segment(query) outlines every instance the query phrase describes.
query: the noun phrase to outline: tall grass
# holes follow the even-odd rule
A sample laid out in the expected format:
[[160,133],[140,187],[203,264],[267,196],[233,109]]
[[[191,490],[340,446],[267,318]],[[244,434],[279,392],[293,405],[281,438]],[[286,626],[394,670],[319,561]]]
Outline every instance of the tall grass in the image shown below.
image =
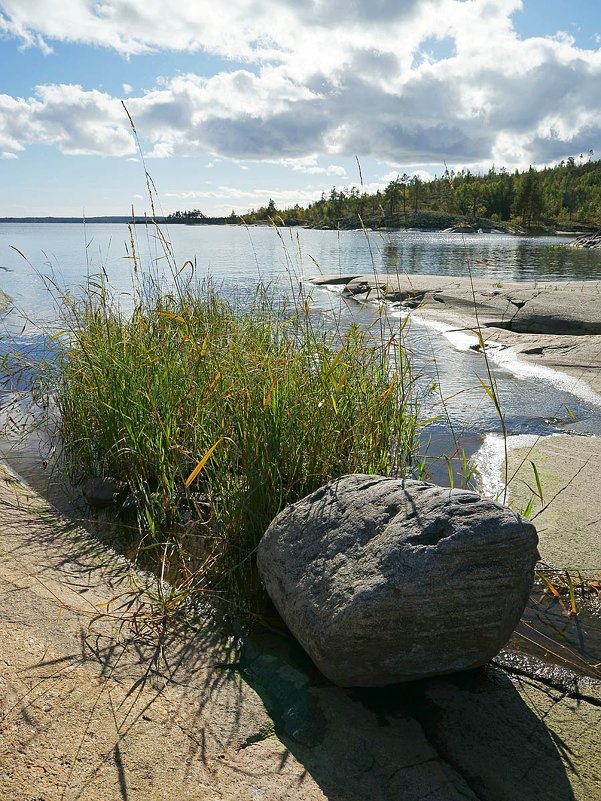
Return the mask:
[[312,308],[310,297],[298,293],[292,302],[275,302],[263,288],[243,307],[220,296],[208,283],[195,287],[178,283],[171,293],[157,284],[146,290],[131,314],[121,313],[104,281],[91,282],[79,301],[68,294],[59,298],[66,327],[58,338],[60,356],[47,378],[56,413],[63,464],[74,484],[93,476],[109,476],[124,484],[127,508],[134,510],[130,523],[141,553],[149,554],[186,597],[207,598],[240,611],[254,611],[262,605],[253,554],[265,529],[280,510],[337,476],[357,472],[404,476],[409,471],[416,443],[417,415],[411,372],[400,332],[385,340],[352,324],[346,331],[328,329]]

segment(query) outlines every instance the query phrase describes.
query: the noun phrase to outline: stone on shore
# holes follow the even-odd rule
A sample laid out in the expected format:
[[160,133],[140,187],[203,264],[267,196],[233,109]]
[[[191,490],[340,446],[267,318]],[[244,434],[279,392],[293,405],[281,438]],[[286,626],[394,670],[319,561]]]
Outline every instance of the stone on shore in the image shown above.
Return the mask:
[[466,327],[496,328],[522,334],[591,336],[601,334],[601,323],[598,312],[601,295],[601,283],[596,281],[538,283],[534,282],[501,282],[490,279],[425,275],[399,274],[324,276],[311,280],[317,285],[340,284],[344,285],[343,296],[360,296],[361,300],[384,301],[398,303],[407,308],[419,307],[427,316],[461,318]]
[[284,621],[323,674],[341,686],[379,686],[478,667],[492,659],[508,640],[523,611],[531,588],[538,541],[534,527],[515,513],[470,491],[444,488],[418,481],[403,481],[372,475],[350,475],[336,480],[282,511],[269,527],[258,549],[258,567],[268,592]]
[[0,708],[5,710],[0,751],[0,799],[57,801],[79,797],[91,801],[126,798],[136,801],[260,798],[265,801],[325,801],[335,799],[475,801],[522,798],[531,801],[548,801],[550,787],[554,801],[595,801],[601,786],[601,685],[534,659],[505,653],[497,664],[477,673],[435,678],[386,690],[343,690],[320,681],[292,642],[265,629],[240,651],[220,629],[210,626],[158,633],[136,628],[149,610],[144,595],[132,608],[130,591],[147,585],[147,579],[85,532],[76,531],[38,496],[0,468],[0,579],[4,586],[0,599]]
[[[542,559],[556,568],[579,570],[584,577],[597,578],[601,567],[599,544],[599,476],[601,472],[601,436],[580,436],[567,433],[542,437],[530,445],[509,450],[509,475],[513,477],[509,487],[509,504],[515,509],[523,509],[532,498],[531,488],[533,479],[532,462],[536,465],[543,492],[543,500],[536,498],[533,513],[537,515],[537,523],[540,533],[540,551]],[[573,422],[565,427],[578,431],[578,422]]]
[[601,232],[594,233],[588,233],[580,236],[576,239],[568,244],[573,247],[592,249],[597,249],[601,248]]

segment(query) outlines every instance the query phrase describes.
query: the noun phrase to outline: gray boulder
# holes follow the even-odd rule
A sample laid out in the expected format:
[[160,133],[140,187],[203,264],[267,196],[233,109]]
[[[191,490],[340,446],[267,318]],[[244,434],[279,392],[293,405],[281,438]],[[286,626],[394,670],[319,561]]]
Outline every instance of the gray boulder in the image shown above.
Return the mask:
[[378,686],[472,668],[488,662],[507,642],[524,609],[531,588],[538,540],[534,526],[507,508],[470,491],[444,488],[418,481],[403,481],[370,475],[351,475],[336,480],[283,510],[270,525],[258,548],[258,568],[267,590],[284,621],[326,677],[341,686]]

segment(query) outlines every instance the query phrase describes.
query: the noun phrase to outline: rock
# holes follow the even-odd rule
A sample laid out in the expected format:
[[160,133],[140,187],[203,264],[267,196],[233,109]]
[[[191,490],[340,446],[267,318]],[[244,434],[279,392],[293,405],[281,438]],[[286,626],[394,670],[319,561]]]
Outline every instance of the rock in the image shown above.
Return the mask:
[[310,279],[311,283],[318,286],[325,285],[345,285],[354,279],[360,277],[360,276],[354,274],[350,275],[325,274]]
[[546,289],[535,292],[512,292],[512,302],[515,306],[521,300],[521,305],[511,319],[510,329],[519,333],[579,335],[601,334],[601,321],[599,317],[599,305],[601,298],[597,284],[589,288],[569,285],[558,289]]
[[464,225],[458,224],[445,229],[443,229],[443,233],[453,233],[472,234],[477,232],[477,230],[474,226],[468,225]]
[[123,491],[123,486],[118,482],[112,478],[94,477],[87,480],[82,487],[82,492],[85,499],[88,504],[96,508],[105,508],[118,501]]
[[268,592],[284,621],[324,675],[341,686],[377,686],[473,668],[491,660],[508,640],[523,611],[531,588],[538,543],[535,527],[510,510],[467,490],[442,488],[425,482],[396,480],[372,475],[350,475],[336,480],[282,511],[271,524],[258,547],[258,567]]
[[596,249],[601,248],[601,231],[596,233],[589,233],[581,236],[567,244],[570,246],[580,248]]
[[[234,645],[219,626],[179,627],[161,636],[161,659],[157,659],[157,639],[137,632],[127,623],[147,597],[130,594],[133,588],[154,587],[148,576],[134,570],[86,532],[78,532],[12,474],[0,472],[0,574],[3,590],[0,594],[0,704],[13,710],[3,720],[0,766],[0,800],[57,799],[68,778],[69,765],[75,765],[66,798],[111,799],[258,799],[262,801],[395,800],[410,801],[517,801],[598,801],[601,784],[601,686],[569,674],[562,675],[531,658],[504,655],[504,667],[378,690],[342,690],[321,680],[291,642],[264,627]],[[120,727],[117,771],[106,755],[115,755],[115,720]],[[110,612],[90,623],[90,612],[97,604],[101,612],[111,597]],[[39,685],[35,697],[23,689],[24,676]],[[199,720],[202,724],[202,751],[190,753],[190,744],[199,741]]]
[[345,294],[355,295],[367,293],[373,291],[368,281],[363,282],[359,283],[352,286],[347,285],[344,290]]
[[344,291],[345,295],[362,295],[370,300],[400,303],[408,307],[418,306],[435,315],[444,309],[446,313],[457,312],[469,327],[494,327],[524,334],[544,334],[586,336],[601,335],[601,321],[598,310],[601,299],[601,283],[596,281],[536,283],[499,282],[487,279],[400,274],[339,276],[341,284],[348,278]]

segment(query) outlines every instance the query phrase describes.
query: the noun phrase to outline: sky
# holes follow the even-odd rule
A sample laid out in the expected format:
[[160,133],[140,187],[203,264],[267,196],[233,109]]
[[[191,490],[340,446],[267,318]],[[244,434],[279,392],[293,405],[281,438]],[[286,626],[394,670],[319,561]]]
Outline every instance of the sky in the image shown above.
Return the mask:
[[[141,0],[0,0],[0,216],[88,216],[148,211],[144,163],[157,188],[160,212],[197,208],[209,215],[225,215],[265,205],[271,197],[279,208],[311,202],[335,186],[339,189],[359,184],[358,158],[365,191],[382,188],[399,174],[430,176],[451,169],[488,170],[491,165],[512,169],[546,165],[593,151],[601,158],[601,4],[596,0],[220,0],[173,1]],[[135,137],[123,103],[135,126]]]

